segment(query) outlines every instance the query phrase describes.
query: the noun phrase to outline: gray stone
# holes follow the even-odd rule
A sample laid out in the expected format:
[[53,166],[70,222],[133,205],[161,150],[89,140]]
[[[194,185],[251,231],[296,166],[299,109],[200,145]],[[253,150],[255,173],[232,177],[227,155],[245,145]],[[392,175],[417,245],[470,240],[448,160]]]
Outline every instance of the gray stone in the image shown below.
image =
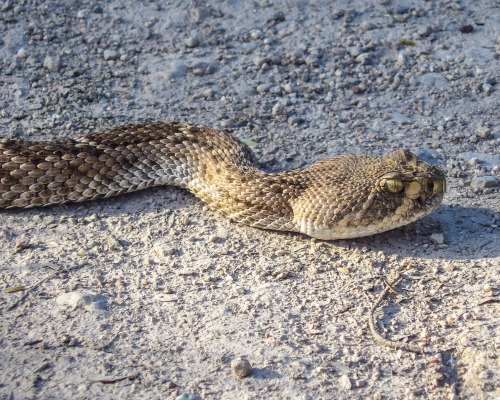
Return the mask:
[[272,114],[275,115],[286,115],[287,113],[286,109],[284,105],[280,103],[276,103],[273,107],[272,110]]
[[56,56],[48,56],[44,58],[43,67],[52,72],[57,72],[60,70],[61,66],[61,61],[60,57]]
[[484,138],[488,138],[491,136],[492,132],[490,128],[483,126],[479,126],[476,130],[476,135],[479,137]]
[[268,92],[270,90],[271,86],[270,84],[261,84],[257,86],[256,91],[261,94],[264,93]]
[[201,43],[201,41],[199,37],[196,33],[193,33],[190,37],[185,40],[185,45],[188,47],[193,48],[198,47]]
[[339,385],[342,389],[346,390],[350,390],[354,387],[353,386],[351,379],[348,376],[344,375],[342,375],[339,379]]
[[439,233],[433,233],[430,237],[430,239],[433,243],[438,244],[443,244],[444,242],[444,238],[443,234]]
[[215,61],[197,61],[199,62],[195,62],[192,66],[192,73],[197,76],[203,76],[214,73],[218,68],[219,64]]
[[16,54],[16,58],[19,59],[26,59],[28,57],[28,53],[27,52],[24,48],[20,48]]
[[357,62],[363,65],[367,65],[371,64],[372,60],[370,54],[366,53],[364,53],[359,55],[355,58],[356,62]]
[[481,189],[497,187],[499,185],[499,181],[493,176],[482,176],[480,177],[475,177],[473,178],[471,183],[471,187],[475,189]]
[[233,374],[234,375],[238,378],[243,378],[248,376],[253,373],[251,372],[253,371],[252,367],[250,363],[246,358],[241,357],[231,361],[231,370]]
[[114,50],[112,50],[106,49],[103,54],[104,60],[116,60],[118,57],[118,52]]

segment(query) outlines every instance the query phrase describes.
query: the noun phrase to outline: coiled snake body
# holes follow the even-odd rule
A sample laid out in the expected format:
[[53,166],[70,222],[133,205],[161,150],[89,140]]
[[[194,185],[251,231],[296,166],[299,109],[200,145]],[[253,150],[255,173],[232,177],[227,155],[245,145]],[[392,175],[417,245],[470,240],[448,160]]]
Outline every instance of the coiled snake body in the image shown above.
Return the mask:
[[405,225],[430,213],[441,203],[446,185],[443,171],[422,161],[409,151],[397,150],[385,157],[365,155],[343,155],[319,162],[307,168],[269,174],[259,169],[247,147],[227,134],[210,128],[173,123],[150,123],[119,127],[73,139],[50,142],[36,142],[4,139],[0,141],[0,208],[24,208],[93,200],[160,185],[173,185],[186,188],[210,206],[235,221],[259,228],[298,232],[321,239],[336,239],[366,236]]

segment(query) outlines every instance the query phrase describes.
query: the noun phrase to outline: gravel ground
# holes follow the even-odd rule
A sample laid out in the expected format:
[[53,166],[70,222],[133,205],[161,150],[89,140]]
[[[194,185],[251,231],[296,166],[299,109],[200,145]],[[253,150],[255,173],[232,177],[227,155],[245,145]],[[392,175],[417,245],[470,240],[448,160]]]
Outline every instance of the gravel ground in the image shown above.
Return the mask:
[[[337,153],[361,152],[381,155],[405,147],[447,170],[448,191],[443,204],[435,213],[411,225],[373,237],[346,241],[322,242],[301,235],[258,230],[235,224],[208,210],[190,194],[176,188],[157,188],[106,201],[0,213],[1,334],[0,339],[0,397],[7,399],[106,399],[129,398],[193,400],[226,399],[500,399],[500,185],[500,2],[491,0],[365,1],[200,1],[96,1],[6,0],[0,10],[0,135],[6,137],[45,140],[74,136],[137,121],[174,121],[218,127],[250,141],[257,156],[272,171],[304,166]],[[391,295],[375,315],[379,332],[392,341],[409,342],[425,351],[422,355],[388,349],[375,343],[367,327],[368,313],[385,283],[399,271],[404,277],[398,287],[403,296]],[[24,285],[24,291],[6,290]]]

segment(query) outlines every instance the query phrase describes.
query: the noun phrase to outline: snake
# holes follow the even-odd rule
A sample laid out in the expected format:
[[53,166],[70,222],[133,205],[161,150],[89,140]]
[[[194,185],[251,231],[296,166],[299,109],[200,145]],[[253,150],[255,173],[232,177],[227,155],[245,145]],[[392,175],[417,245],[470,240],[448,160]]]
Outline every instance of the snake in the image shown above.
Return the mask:
[[301,233],[322,240],[348,239],[372,235],[409,224],[433,212],[442,202],[446,187],[445,174],[441,169],[422,160],[408,150],[398,149],[383,157],[366,154],[346,154],[319,161],[307,167],[277,172],[269,172],[258,163],[250,148],[237,138],[217,129],[174,122],[153,122],[120,126],[74,138],[49,141],[33,141],[22,139],[0,139],[0,208],[4,209],[37,207],[101,199],[160,185],[169,185],[187,189],[211,208],[234,221],[257,228]]

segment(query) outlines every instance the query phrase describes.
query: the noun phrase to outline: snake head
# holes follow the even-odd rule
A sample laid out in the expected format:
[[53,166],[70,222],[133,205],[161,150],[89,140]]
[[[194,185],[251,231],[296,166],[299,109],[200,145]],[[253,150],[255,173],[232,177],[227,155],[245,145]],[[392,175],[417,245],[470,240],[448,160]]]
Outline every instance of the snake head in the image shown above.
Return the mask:
[[328,240],[352,238],[376,234],[408,224],[434,211],[442,201],[446,187],[445,174],[437,167],[426,163],[408,150],[397,150],[384,157],[377,157],[366,155],[351,155],[341,156],[318,163],[311,167],[311,175],[322,176],[323,183],[321,187],[310,187],[304,194],[304,199],[309,198],[319,205],[314,210],[311,205],[307,211],[314,215],[314,220],[304,214],[305,207],[295,205],[296,215],[300,231],[316,238]]

